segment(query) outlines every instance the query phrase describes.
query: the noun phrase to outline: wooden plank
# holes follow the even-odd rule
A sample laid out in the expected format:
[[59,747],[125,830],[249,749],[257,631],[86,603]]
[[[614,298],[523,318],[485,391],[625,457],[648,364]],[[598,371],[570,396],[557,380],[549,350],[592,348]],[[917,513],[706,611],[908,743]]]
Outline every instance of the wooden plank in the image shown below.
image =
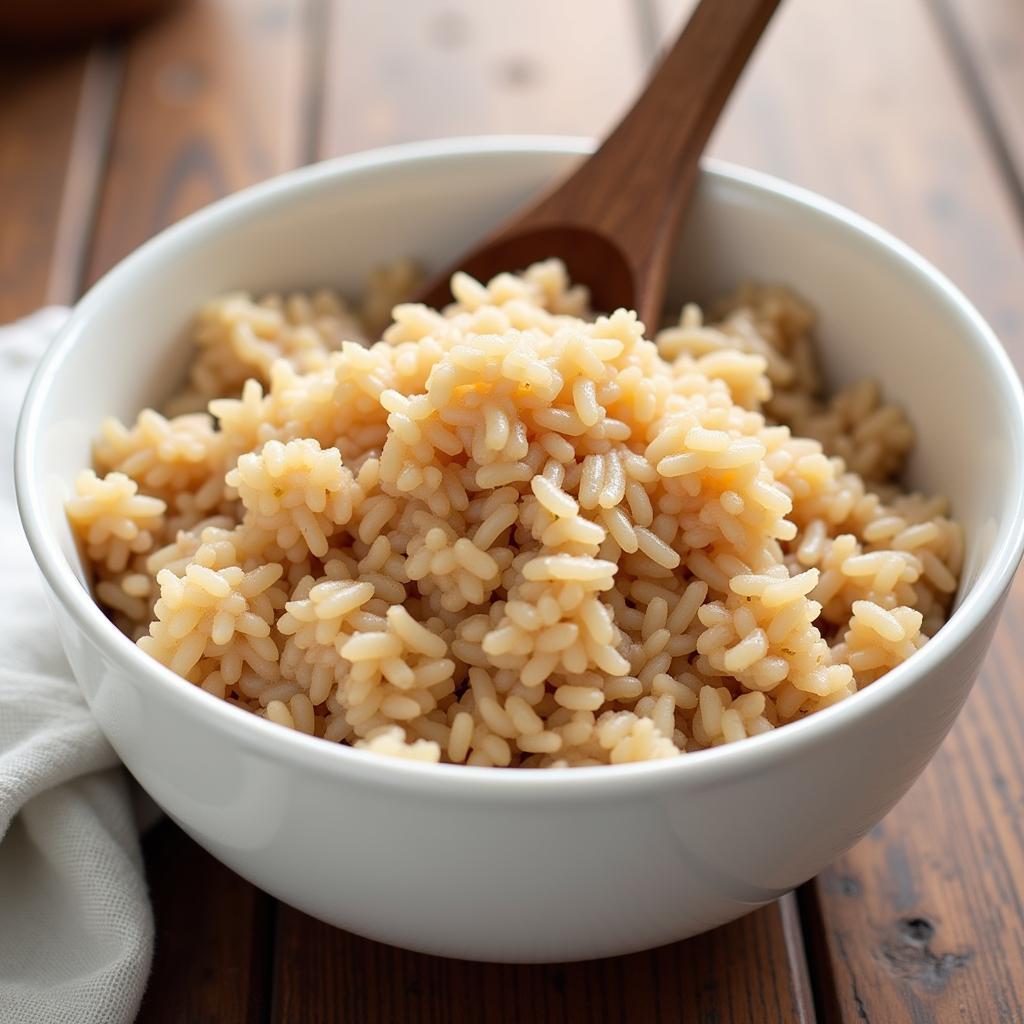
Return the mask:
[[[636,8],[604,3],[599,24],[584,1],[552,5],[530,2],[519,5],[516,17],[463,0],[445,4],[432,1],[414,7],[391,0],[383,4],[344,6],[330,27],[320,155],[430,136],[523,130],[601,133],[623,110],[641,83],[657,42]],[[326,927],[289,908],[279,908],[273,1020],[320,1020],[343,1005],[343,1020],[626,1020],[710,1019],[803,1021],[813,1019],[798,917],[788,900],[704,937],[644,955],[566,967],[509,967],[463,963],[406,953]],[[519,60],[533,70],[517,83],[508,74]],[[565,61],[566,47],[572,46],[573,62]]]
[[[778,14],[715,140],[715,154],[773,172],[834,197],[880,222],[921,250],[960,283],[996,327],[1020,367],[1024,363],[1024,247],[1002,174],[927,5],[921,2],[790,0]],[[1024,692],[1007,684],[1021,674],[1020,630],[1024,622],[1024,588],[1018,585],[977,689],[939,755],[913,790],[874,832],[828,870],[803,894],[814,978],[832,975],[834,992],[820,985],[819,1009],[825,1020],[891,1022],[1024,1020],[1024,830],[1019,810],[1024,802]],[[679,14],[673,0],[661,4],[662,31],[671,31]]]
[[[315,0],[200,0],[180,7],[132,36],[124,61],[123,86],[114,124],[109,161],[86,270],[89,281],[164,226],[213,199],[299,164],[309,147],[310,19]],[[147,838],[144,850],[156,917],[157,939],[154,965],[140,1021],[203,1021],[232,1024],[264,1019],[271,978],[268,968],[273,944],[273,900],[214,861],[180,831],[165,823]]]
[[269,1003],[271,977],[269,969],[274,902],[206,853],[166,818],[146,835],[143,847],[156,924],[155,964],[137,1019],[138,1024],[177,1024],[199,1022],[214,1024],[247,1024],[265,1019]]
[[[909,0],[896,4],[875,0],[851,4],[836,0],[789,0],[775,16],[712,140],[711,155],[769,172],[824,194],[859,211],[912,244],[954,279],[979,307],[1024,367],[1024,320],[1019,302],[1024,260],[1014,222],[1014,214],[984,132],[967,103],[924,0]],[[689,0],[658,0],[663,34],[674,32]]]
[[70,155],[74,121],[84,81],[86,58],[75,54],[41,63],[26,60],[5,62],[0,74],[0,93],[5,98],[0,105],[0,192],[4,197],[4,228],[0,235],[0,321],[5,321],[30,311],[45,301],[57,226],[57,215],[64,185],[66,166]]
[[322,157],[410,140],[454,135],[520,132],[600,134],[625,110],[642,79],[647,60],[647,39],[629,0],[559,0],[522,0],[514,5],[483,4],[469,0],[380,0],[374,3],[335,4],[329,30],[326,94],[323,105],[320,151]]
[[164,227],[202,205],[238,189],[298,165],[306,152],[308,88],[315,69],[307,58],[313,0],[200,0],[179,6],[135,35],[125,60],[124,79],[113,135],[109,170],[103,191],[87,274],[90,283],[125,254]]
[[110,53],[98,47],[92,51],[70,52],[43,57],[6,55],[0,72],[0,193],[3,197],[3,229],[0,233],[0,323],[24,314],[46,302],[68,302],[73,298],[90,215],[103,154],[107,119],[116,83]]
[[932,0],[932,4],[979,112],[998,149],[1010,187],[1015,193],[1020,217],[1024,222],[1024,7],[1016,0]]
[[643,954],[575,964],[528,966],[467,963],[410,953],[335,930],[289,908],[280,907],[272,1020],[280,1022],[326,1020],[355,1024],[416,1021],[425,1024],[472,1021],[476,1024],[513,1024],[520,1021],[595,1024],[600,1021],[714,1021],[723,1024],[748,1024],[753,1021],[812,1021],[805,975],[791,971],[781,914],[772,906],[704,936]]

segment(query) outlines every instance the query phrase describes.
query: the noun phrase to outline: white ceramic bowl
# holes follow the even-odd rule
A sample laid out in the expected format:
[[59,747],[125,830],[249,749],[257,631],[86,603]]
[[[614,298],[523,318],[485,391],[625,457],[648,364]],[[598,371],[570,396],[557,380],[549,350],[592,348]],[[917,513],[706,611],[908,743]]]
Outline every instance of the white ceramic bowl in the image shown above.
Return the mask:
[[791,283],[820,310],[825,360],[834,383],[874,373],[908,410],[921,435],[910,481],[951,496],[968,538],[960,602],[950,621],[926,647],[878,683],[846,702],[770,734],[668,762],[540,772],[423,765],[380,757],[287,731],[219,701],[149,659],[111,625],[91,600],[62,507],[103,415],[127,417],[167,396],[187,363],[181,331],[200,303],[223,290],[336,284],[354,292],[370,266],[404,253],[433,268],[447,261],[590,149],[583,140],[492,138],[410,145],[337,160],[291,174],[213,205],[160,235],[118,266],[83,299],[35,377],[20,424],[16,463],[19,500],[27,534],[48,583],[61,640],[96,719],[131,772],[172,818],[214,855],[268,892],[314,916],[366,936],[421,951],[490,961],[557,961],[619,954],[677,940],[740,916],[810,878],[879,820],[917,778],[950,727],[974,680],[1023,547],[1024,416],[1020,384],[992,332],[960,292],[915,253],[860,218],[814,195],[744,170],[708,164],[684,232],[671,293],[706,299],[749,277]]

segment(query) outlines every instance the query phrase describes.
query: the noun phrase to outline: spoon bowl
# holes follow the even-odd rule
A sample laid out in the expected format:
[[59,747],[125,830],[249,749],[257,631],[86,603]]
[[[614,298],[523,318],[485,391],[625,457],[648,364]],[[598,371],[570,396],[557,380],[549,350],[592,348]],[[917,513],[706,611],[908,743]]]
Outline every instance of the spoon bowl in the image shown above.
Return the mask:
[[[638,290],[636,269],[618,243],[594,229],[571,225],[526,229],[506,234],[460,261],[459,268],[478,280],[486,281],[511,268],[523,268],[557,253],[565,264],[571,281],[589,283],[591,301],[595,309],[610,310],[622,307],[633,308]],[[438,309],[451,301],[449,276],[437,279],[420,294],[419,300]]]

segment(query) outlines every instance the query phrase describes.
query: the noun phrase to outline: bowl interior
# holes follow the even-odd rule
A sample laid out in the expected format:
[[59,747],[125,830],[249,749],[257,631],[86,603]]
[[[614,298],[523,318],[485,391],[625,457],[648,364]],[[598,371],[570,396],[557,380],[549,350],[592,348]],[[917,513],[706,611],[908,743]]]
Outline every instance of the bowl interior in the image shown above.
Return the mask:
[[[142,406],[161,402],[181,377],[189,355],[181,334],[199,305],[227,289],[261,291],[329,285],[355,295],[371,267],[398,256],[411,256],[429,269],[443,264],[578,159],[587,144],[563,140],[482,143],[410,147],[315,167],[233,198],[160,236],[115,270],[81,303],[39,385],[26,480],[62,553],[81,581],[85,576],[62,509],[77,471],[89,464],[90,440],[107,414],[130,421]],[[1019,410],[1008,361],[984,340],[987,329],[970,307],[913,253],[831,204],[749,173],[712,165],[706,168],[680,242],[670,290],[673,300],[709,300],[749,278],[791,285],[820,312],[820,349],[830,382],[837,385],[866,376],[879,377],[888,396],[903,404],[920,434],[909,472],[910,484],[950,496],[967,533],[967,557],[961,601],[1018,513],[1022,443]]]

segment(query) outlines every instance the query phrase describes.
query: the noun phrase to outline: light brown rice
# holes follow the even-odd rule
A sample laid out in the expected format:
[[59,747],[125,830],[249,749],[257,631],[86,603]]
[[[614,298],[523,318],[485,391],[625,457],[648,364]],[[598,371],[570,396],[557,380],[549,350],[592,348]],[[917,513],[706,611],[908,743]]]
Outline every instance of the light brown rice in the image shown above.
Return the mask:
[[757,735],[844,699],[910,656],[943,622],[962,567],[963,539],[943,500],[901,493],[894,484],[914,437],[909,423],[870,380],[823,399],[811,340],[812,312],[782,288],[747,285],[723,304],[712,324],[692,304],[651,342],[632,312],[592,317],[584,289],[570,286],[561,263],[550,261],[482,283],[458,273],[452,281],[455,303],[443,311],[398,303],[381,341],[367,346],[395,296],[415,283],[408,264],[383,274],[355,313],[331,292],[262,299],[230,294],[203,307],[193,333],[197,353],[186,390],[162,414],[146,409],[130,427],[108,419],[67,509],[96,579],[96,598],[145,651],[198,687],[285,727],[394,756],[488,766],[577,766],[664,758]]

